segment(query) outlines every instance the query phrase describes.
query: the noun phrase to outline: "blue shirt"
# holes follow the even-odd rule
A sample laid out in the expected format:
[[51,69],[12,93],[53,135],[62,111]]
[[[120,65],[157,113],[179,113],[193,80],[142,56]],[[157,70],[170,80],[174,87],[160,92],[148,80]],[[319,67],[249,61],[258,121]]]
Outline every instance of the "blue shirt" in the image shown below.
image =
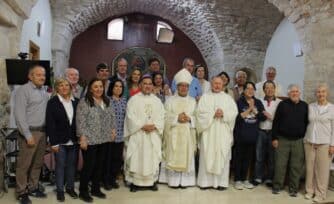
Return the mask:
[[[202,90],[199,80],[195,77],[193,77],[193,81],[192,79],[191,83],[189,87],[189,90],[188,95],[194,98],[198,97],[196,96],[201,96],[202,94]],[[176,90],[176,83],[174,79],[173,78],[172,85],[171,89],[174,94]]]
[[118,100],[116,100],[111,97],[111,104],[113,108],[115,113],[116,131],[116,137],[114,142],[119,143],[124,141],[124,122],[126,110],[126,107],[127,103],[126,98],[122,97]]

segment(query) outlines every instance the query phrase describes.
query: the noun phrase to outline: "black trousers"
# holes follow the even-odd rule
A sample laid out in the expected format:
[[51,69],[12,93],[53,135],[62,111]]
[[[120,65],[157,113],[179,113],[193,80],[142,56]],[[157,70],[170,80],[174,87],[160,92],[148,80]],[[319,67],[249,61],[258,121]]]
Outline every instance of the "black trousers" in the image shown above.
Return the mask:
[[113,142],[109,142],[111,143],[108,143],[108,153],[107,153],[105,161],[104,176],[103,180],[104,184],[111,184],[116,182],[117,176],[121,171],[123,164],[123,154],[124,142],[117,143]]
[[88,145],[88,147],[86,151],[82,151],[83,159],[83,167],[81,171],[80,178],[80,188],[79,186],[80,193],[87,193],[88,191],[88,184],[91,180],[92,184],[91,190],[92,192],[101,190],[100,189],[100,183],[102,180],[103,175],[104,163],[106,155],[108,148],[108,143],[102,143],[104,144],[92,145]]
[[235,170],[234,180],[237,181],[243,181],[247,180],[247,176],[251,161],[254,156],[255,152],[255,144],[240,143],[236,143],[235,148],[235,162],[234,160],[235,167],[234,172]]

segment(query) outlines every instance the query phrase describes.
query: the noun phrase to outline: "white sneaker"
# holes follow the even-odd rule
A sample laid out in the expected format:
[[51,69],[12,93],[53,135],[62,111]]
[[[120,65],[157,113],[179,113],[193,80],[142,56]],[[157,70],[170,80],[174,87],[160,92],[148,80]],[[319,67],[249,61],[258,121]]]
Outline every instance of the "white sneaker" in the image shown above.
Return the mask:
[[315,203],[319,203],[325,200],[326,199],[320,198],[322,197],[315,196],[313,199],[313,200]]
[[313,198],[313,194],[307,193],[306,193],[304,197],[305,197],[305,199],[309,200]]
[[235,188],[235,189],[239,190],[243,190],[243,185],[241,181],[236,181],[234,186]]
[[248,189],[253,189],[255,186],[252,184],[247,180],[243,182],[243,186]]

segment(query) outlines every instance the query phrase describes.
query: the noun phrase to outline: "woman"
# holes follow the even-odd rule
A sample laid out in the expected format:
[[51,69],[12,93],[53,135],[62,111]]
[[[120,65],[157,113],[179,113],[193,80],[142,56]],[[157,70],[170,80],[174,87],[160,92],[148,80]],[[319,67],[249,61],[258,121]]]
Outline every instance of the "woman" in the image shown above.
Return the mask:
[[109,145],[107,156],[105,172],[104,177],[104,186],[106,190],[110,190],[113,188],[117,189],[120,186],[117,182],[117,176],[120,172],[121,174],[121,170],[123,163],[124,131],[124,122],[126,110],[127,100],[123,97],[124,91],[124,83],[119,79],[115,79],[117,80],[112,81],[110,85],[108,90],[107,95],[110,96],[111,104],[114,110],[115,114],[116,131],[116,135],[115,139]]
[[156,94],[157,97],[161,99],[162,103],[164,103],[166,101],[167,97],[172,95],[171,91],[167,83],[166,85],[163,78],[163,74],[160,72],[156,72],[152,74],[154,88],[153,89],[153,93]]
[[264,114],[264,107],[261,101],[254,97],[255,91],[255,84],[251,82],[246,82],[243,88],[244,91],[237,103],[239,113],[236,120],[236,124],[234,129],[235,145],[235,188],[239,190],[246,188],[251,189],[255,186],[248,181],[247,175],[252,158],[255,153],[255,148],[259,132],[259,122],[266,120],[266,116]]
[[141,77],[142,73],[139,67],[134,67],[131,72],[130,76],[128,80],[128,88],[130,97],[135,95],[136,94],[140,92],[139,83],[139,81]]
[[64,181],[66,181],[66,192],[73,198],[77,198],[78,196],[74,189],[74,185],[76,168],[78,151],[78,140],[76,136],[76,126],[75,122],[76,118],[76,109],[79,99],[74,98],[72,95],[72,89],[69,82],[65,79],[61,78],[55,80],[55,94],[48,102],[46,112],[46,134],[49,138],[52,150],[55,154],[56,165],[55,169],[56,177],[56,182],[57,200],[61,202],[65,202],[64,189]]
[[316,90],[316,95],[317,101],[309,105],[309,111],[308,116],[309,122],[304,140],[304,144],[306,161],[306,182],[305,186],[306,190],[305,199],[313,199],[314,202],[320,202],[326,199],[326,194],[328,185],[330,164],[334,151],[334,134],[333,136],[334,128],[334,105],[327,100],[328,96],[328,86],[325,84],[320,84]]
[[197,65],[196,69],[195,70],[195,76],[199,81],[202,89],[202,93],[204,94],[210,91],[211,87],[209,82],[205,79],[207,75],[205,67],[201,65]]
[[91,180],[91,195],[100,198],[106,198],[105,194],[100,191],[100,182],[102,181],[105,156],[107,155],[108,143],[114,140],[116,135],[115,126],[115,115],[109,99],[105,95],[103,81],[99,79],[95,78],[89,82],[85,98],[81,99],[78,105],[77,112],[77,134],[80,138],[80,148],[82,149],[83,159],[83,166],[80,177],[80,192],[79,197],[86,202],[92,202],[93,200],[88,191],[88,184]]
[[233,98],[234,98],[234,95],[233,90],[228,87],[229,81],[230,83],[230,78],[228,74],[226,72],[223,71],[217,75],[220,76],[223,81],[223,91],[228,94]]

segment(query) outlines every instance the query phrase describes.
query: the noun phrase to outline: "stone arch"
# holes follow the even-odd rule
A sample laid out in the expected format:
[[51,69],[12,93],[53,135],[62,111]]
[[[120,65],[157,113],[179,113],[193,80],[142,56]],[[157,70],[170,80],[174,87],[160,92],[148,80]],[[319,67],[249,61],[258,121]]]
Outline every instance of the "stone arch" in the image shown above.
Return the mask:
[[[54,31],[52,52],[53,54],[53,65],[55,69],[55,75],[61,75],[64,68],[68,66],[69,53],[72,41],[74,37],[85,30],[90,26],[95,24],[111,16],[117,16],[130,13],[135,13],[137,12],[157,16],[167,20],[172,23],[186,34],[195,44],[199,49],[208,66],[211,67],[210,72],[211,75],[216,73],[220,70],[214,70],[223,65],[224,56],[220,41],[217,36],[211,24],[203,17],[197,14],[204,13],[203,8],[199,3],[198,7],[194,8],[195,11],[190,10],[186,2],[182,2],[170,0],[165,1],[127,0],[120,2],[114,1],[100,0],[92,3],[87,7],[82,9],[77,15],[73,15],[68,18],[62,18],[58,21],[56,20]],[[84,1],[89,3],[89,0]],[[174,10],[176,6],[178,9]]]

